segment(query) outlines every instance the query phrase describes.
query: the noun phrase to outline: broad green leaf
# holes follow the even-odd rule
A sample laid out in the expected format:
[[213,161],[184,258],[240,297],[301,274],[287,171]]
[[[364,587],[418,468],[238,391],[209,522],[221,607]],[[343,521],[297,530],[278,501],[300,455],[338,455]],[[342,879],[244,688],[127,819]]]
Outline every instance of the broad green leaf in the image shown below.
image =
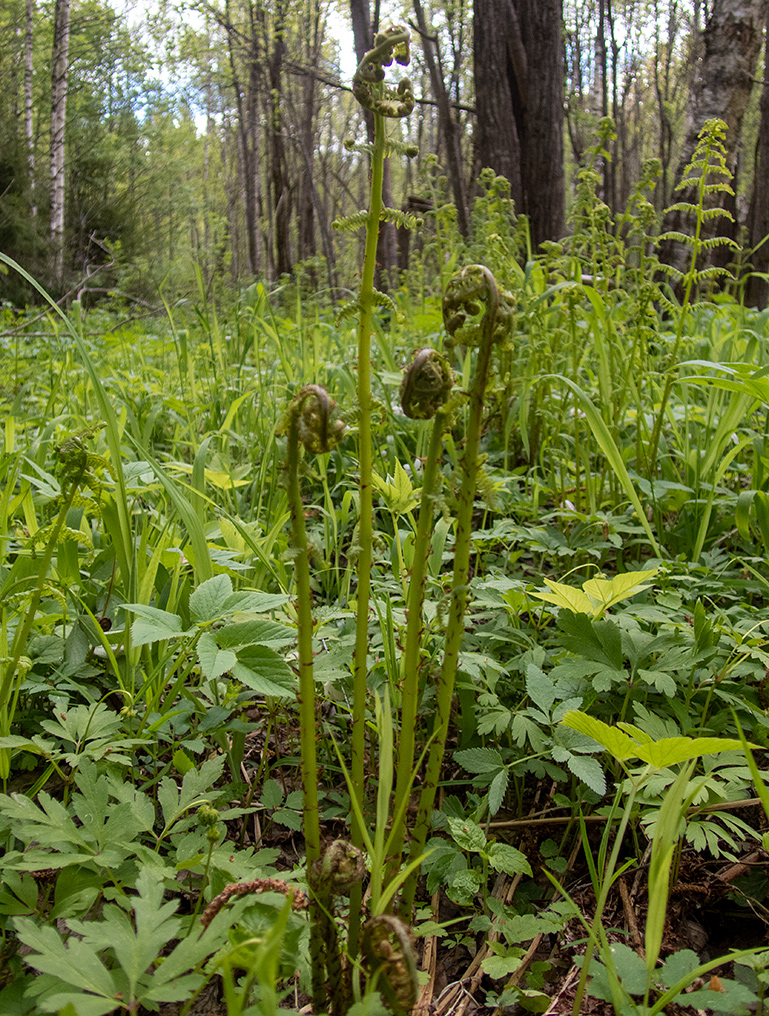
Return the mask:
[[31,919],[22,917],[15,920],[17,937],[32,951],[25,957],[26,962],[41,972],[51,974],[64,983],[111,1001],[111,1005],[99,1011],[106,1013],[113,1011],[116,1005],[117,986],[111,974],[102,963],[95,951],[78,938],[72,936],[65,945],[55,928],[48,926],[37,926]]
[[222,649],[234,649],[252,645],[264,645],[274,649],[282,647],[296,640],[296,630],[284,625],[266,619],[252,619],[252,620],[229,623],[218,629],[216,633],[216,641]]
[[191,631],[183,631],[181,618],[175,614],[142,604],[130,603],[123,605],[123,609],[132,612],[137,616],[131,627],[132,644],[137,647],[146,644],[189,635]]
[[622,761],[632,758],[638,757],[639,745],[628,735],[596,718],[577,710],[571,710],[562,718],[561,723],[593,739],[618,760]]
[[507,769],[503,768],[495,776],[489,788],[488,796],[489,810],[492,816],[497,813],[504,802],[509,779],[509,773]]
[[706,738],[672,737],[661,739],[654,743],[645,745],[639,745],[636,752],[637,757],[658,768],[665,768],[709,754],[742,749],[741,740],[735,739],[710,737]]
[[547,579],[545,579],[545,583],[552,591],[551,593],[533,592],[529,595],[560,607],[568,609],[576,613],[581,613],[592,616],[596,608],[596,602],[582,591],[570,586]]
[[602,605],[604,610],[615,604],[631,597],[637,593],[650,587],[650,581],[658,572],[657,567],[643,572],[626,572],[618,574],[609,580],[602,576],[592,578],[583,583],[583,590]]
[[273,809],[279,807],[283,801],[283,792],[279,784],[274,779],[269,779],[265,781],[261,798],[261,804],[266,808]]
[[604,772],[598,760],[589,756],[581,756],[570,753],[565,761],[570,771],[599,796],[603,796],[606,791],[606,781]]
[[238,661],[236,653],[231,650],[220,649],[213,634],[205,631],[198,641],[197,653],[203,674],[207,680],[214,680],[226,672],[231,671]]
[[468,772],[478,774],[495,772],[504,765],[501,754],[496,749],[488,748],[472,748],[455,752],[453,758]]
[[494,980],[498,980],[508,977],[521,967],[522,960],[522,956],[513,956],[509,955],[503,956],[492,955],[483,960],[481,965],[483,972]]
[[518,874],[532,875],[530,864],[523,853],[510,845],[497,842],[488,847],[487,854],[489,862],[494,869],[512,876]]
[[227,600],[225,604],[225,616],[231,616],[236,613],[248,613],[259,614],[268,613],[284,605],[289,601],[290,597],[284,594],[272,594],[254,590],[244,590],[233,593]]
[[227,601],[233,592],[231,579],[225,573],[213,577],[200,584],[190,596],[189,602],[190,616],[193,621],[199,624],[208,624],[225,615]]
[[273,697],[292,698],[296,693],[295,689],[296,679],[294,673],[282,657],[272,650],[263,646],[254,646],[238,652],[238,661],[233,667],[231,672],[233,677],[247,687],[262,695]]
[[479,852],[485,849],[486,843],[486,836],[482,828],[476,823],[469,819],[461,819],[448,816],[448,823],[451,835],[456,844],[463,850],[470,852]]
[[528,664],[526,671],[526,690],[529,698],[548,716],[555,700],[556,689],[552,679],[539,668],[533,664]]

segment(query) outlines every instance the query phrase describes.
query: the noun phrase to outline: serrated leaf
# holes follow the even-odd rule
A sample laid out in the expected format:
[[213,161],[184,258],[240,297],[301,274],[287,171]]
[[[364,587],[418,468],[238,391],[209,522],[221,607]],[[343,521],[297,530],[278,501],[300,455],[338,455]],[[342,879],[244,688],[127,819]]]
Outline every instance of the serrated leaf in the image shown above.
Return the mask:
[[259,619],[254,619],[246,621],[231,623],[224,626],[216,631],[216,640],[221,649],[236,649],[252,645],[266,645],[272,648],[279,648],[294,642],[296,638],[296,630],[269,620]]
[[454,753],[454,760],[460,764],[467,772],[478,774],[494,772],[501,768],[504,764],[501,754],[496,749],[488,748],[471,748],[465,750],[461,750]]
[[173,764],[175,768],[182,776],[196,767],[194,763],[182,748],[179,748],[174,751],[172,758]]
[[551,678],[538,667],[533,664],[528,664],[526,672],[526,692],[531,699],[548,717],[555,700],[555,686]]
[[460,819],[449,816],[447,820],[451,835],[456,844],[463,850],[470,852],[480,852],[486,847],[486,836],[482,828],[476,823],[469,819]]
[[523,853],[510,845],[502,843],[494,843],[488,848],[487,855],[490,863],[495,870],[504,872],[509,875],[523,874],[532,875],[531,866]]
[[582,591],[568,585],[545,579],[545,583],[551,588],[552,593],[534,592],[528,594],[536,598],[560,607],[565,608],[577,613],[592,615],[596,607],[596,603]]
[[205,631],[198,641],[197,650],[198,657],[204,677],[208,680],[214,680],[234,668],[238,661],[238,656],[234,651],[227,649],[220,649],[213,634]]
[[225,615],[227,599],[233,594],[232,581],[227,574],[216,575],[200,584],[190,596],[189,602],[190,618],[198,624],[210,623]]
[[719,753],[725,751],[741,750],[743,744],[737,739],[709,737],[711,738],[672,737],[660,739],[656,743],[639,746],[636,752],[637,757],[658,768],[665,768],[709,754]]
[[569,757],[565,760],[569,770],[599,796],[603,796],[606,791],[606,779],[602,768],[597,759],[589,756],[574,755],[570,753]]
[[274,812],[272,817],[274,821],[294,831],[299,831],[302,827],[302,816],[296,812],[285,807]]
[[495,776],[489,788],[488,795],[489,811],[492,816],[498,812],[504,801],[507,789],[509,777],[509,773],[507,769],[503,767]]
[[233,677],[258,694],[271,697],[290,698],[295,696],[295,676],[292,670],[276,652],[264,646],[254,646],[238,653],[238,660],[231,670]]
[[619,761],[624,761],[628,759],[638,757],[639,746],[630,736],[598,719],[578,710],[571,710],[562,718],[562,724],[593,739]]
[[272,594],[254,590],[244,590],[232,594],[225,603],[225,613],[221,616],[231,616],[237,613],[246,613],[261,614],[268,613],[284,605],[289,601],[290,597],[284,594]]
[[483,960],[481,967],[484,973],[494,980],[498,980],[508,977],[521,967],[522,957],[516,957],[492,955]]
[[599,602],[604,610],[617,603],[629,598],[650,587],[650,581],[658,572],[657,567],[641,572],[626,572],[618,574],[608,581],[604,576],[592,578],[583,583],[583,590],[592,598]]
[[178,615],[145,605],[137,604],[125,604],[123,609],[128,610],[137,615],[131,627],[131,634],[132,644],[137,647],[146,644],[179,637],[190,633],[182,630],[182,621]]
[[273,809],[279,807],[283,802],[283,792],[279,784],[274,779],[268,779],[264,784],[261,799],[261,804],[266,808]]

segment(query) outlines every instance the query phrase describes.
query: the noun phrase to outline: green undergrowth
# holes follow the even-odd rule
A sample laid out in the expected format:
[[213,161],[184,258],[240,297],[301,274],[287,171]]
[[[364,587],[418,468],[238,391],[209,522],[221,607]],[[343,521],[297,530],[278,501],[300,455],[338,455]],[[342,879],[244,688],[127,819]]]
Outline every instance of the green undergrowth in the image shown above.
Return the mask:
[[[304,866],[302,764],[312,717],[321,841],[339,841],[355,812],[375,900],[349,903],[392,921],[399,888],[384,838],[388,823],[414,828],[405,805],[441,731],[433,715],[449,709],[439,794],[416,859],[414,934],[460,956],[482,952],[477,1001],[544,1012],[558,963],[528,955],[533,940],[579,924],[589,946],[578,993],[611,1000],[618,1013],[655,1013],[681,995],[700,960],[659,942],[671,870],[734,859],[761,843],[762,811],[755,803],[757,769],[767,743],[769,488],[767,314],[742,306],[738,287],[714,292],[696,243],[678,295],[660,280],[649,201],[656,168],[648,167],[622,222],[608,224],[590,173],[602,150],[600,137],[581,176],[573,238],[533,259],[500,180],[485,174],[475,213],[475,240],[450,249],[494,271],[508,314],[482,397],[479,457],[469,504],[469,571],[458,606],[454,564],[472,398],[455,393],[441,419],[438,464],[429,421],[400,407],[402,371],[417,349],[445,354],[459,393],[471,392],[478,351],[445,327],[435,279],[450,287],[457,264],[434,268],[435,248],[453,237],[451,218],[439,210],[427,224],[420,262],[370,318],[372,509],[365,662],[365,780],[350,779],[361,548],[359,330],[329,305],[254,285],[229,306],[168,304],[165,318],[138,322],[74,305],[66,316],[2,313],[0,501],[0,918],[3,1014],[187,1012],[213,984],[229,1014],[297,1010],[314,990],[306,897],[326,931],[329,977],[338,951],[353,986],[345,1010],[357,1015],[403,1008],[381,969],[363,977],[343,903],[322,892]],[[602,909],[628,865],[664,903],[648,910],[646,956],[606,933]],[[721,971],[725,1009],[698,989],[697,1007],[734,1014],[763,1003],[766,958],[744,950]],[[337,438],[303,457],[290,447],[289,405],[329,414],[331,398]],[[732,893],[738,913],[766,912],[766,881],[751,877]],[[454,625],[463,625],[454,684],[445,696],[443,646]],[[402,709],[409,694],[416,703],[411,759],[397,759]],[[593,915],[571,889],[578,871],[591,883]],[[704,138],[701,165],[718,165],[718,131]],[[301,661],[311,666],[314,706],[296,680]],[[425,552],[420,597],[409,590],[417,555]],[[431,522],[425,537],[418,524],[425,485]],[[411,945],[398,942],[400,973],[407,979]],[[403,659],[415,659],[416,688],[407,691]],[[298,589],[303,554],[310,599]],[[398,780],[396,813],[385,803]],[[422,623],[408,631],[415,604]]]

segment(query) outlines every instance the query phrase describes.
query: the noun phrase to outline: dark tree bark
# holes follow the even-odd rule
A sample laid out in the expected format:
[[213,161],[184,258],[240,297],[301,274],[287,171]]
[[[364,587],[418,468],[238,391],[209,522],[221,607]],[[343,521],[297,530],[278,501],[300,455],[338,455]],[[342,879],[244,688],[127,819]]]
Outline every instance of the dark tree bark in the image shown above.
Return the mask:
[[477,149],[481,166],[490,168],[510,181],[512,197],[518,211],[528,214],[533,245],[561,237],[565,232],[564,203],[563,119],[564,81],[561,0],[474,0],[474,55],[477,117]]
[[30,211],[32,218],[36,218],[37,212],[35,193],[35,163],[33,121],[33,97],[32,93],[33,75],[33,40],[34,0],[26,0],[25,57],[24,100],[25,135],[27,148],[27,160],[31,200]]
[[231,20],[229,0],[225,0],[225,19],[219,19],[227,35],[228,53],[236,102],[237,116],[238,150],[242,176],[248,270],[253,277],[261,271],[262,247],[259,225],[259,114],[258,108],[260,67],[260,52],[256,24],[250,20],[246,56],[247,78],[244,88],[238,68],[237,53],[243,42],[242,34],[238,33]]
[[[764,77],[760,101],[760,121],[755,153],[754,176],[748,222],[748,245],[754,252],[751,259],[753,270],[760,273],[769,273],[769,195],[766,178],[769,173],[769,10],[767,16],[764,67]],[[753,275],[748,280],[746,290],[746,302],[750,305],[765,309],[769,295],[769,285],[766,280]]]
[[460,138],[461,127],[452,111],[448,92],[442,71],[437,38],[429,34],[421,0],[412,0],[420,34],[425,61],[430,77],[433,94],[437,105],[439,122],[446,149],[446,158],[450,183],[457,212],[457,224],[461,234],[466,237],[469,227],[466,191],[464,182]]
[[276,12],[276,22],[272,38],[272,52],[268,63],[269,81],[269,128],[267,136],[269,148],[270,176],[274,222],[272,252],[273,274],[277,278],[292,271],[289,231],[291,212],[291,194],[287,177],[285,145],[283,139],[283,123],[281,110],[283,65],[285,50],[286,11],[283,5],[278,5]]
[[[704,31],[702,57],[692,87],[687,115],[686,135],[675,178],[679,181],[695,150],[698,135],[706,121],[718,117],[728,125],[725,143],[727,167],[735,173],[743,119],[750,98],[769,0],[715,0]],[[684,272],[688,267],[689,250],[676,241],[667,241],[660,248],[660,259]],[[691,225],[679,210],[665,217],[662,230],[690,231]],[[726,235],[724,219],[711,222],[710,235]],[[676,200],[694,201],[693,194],[681,191]],[[711,263],[719,263],[717,249]],[[717,195],[718,203],[723,204],[723,195]]]

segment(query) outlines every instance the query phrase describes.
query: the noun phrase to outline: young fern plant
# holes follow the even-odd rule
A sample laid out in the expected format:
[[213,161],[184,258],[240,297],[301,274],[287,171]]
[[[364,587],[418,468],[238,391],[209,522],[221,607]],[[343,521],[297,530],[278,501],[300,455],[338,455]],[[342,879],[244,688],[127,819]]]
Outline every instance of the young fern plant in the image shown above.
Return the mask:
[[684,272],[672,265],[661,263],[659,267],[681,291],[682,295],[680,306],[669,300],[664,302],[677,319],[675,335],[657,416],[649,443],[648,464],[648,475],[653,477],[656,467],[662,425],[675,378],[675,369],[683,339],[684,326],[692,306],[693,295],[701,282],[731,276],[727,269],[714,265],[698,268],[698,261],[703,253],[722,247],[739,249],[735,241],[723,236],[707,236],[707,224],[722,218],[733,221],[731,214],[723,207],[715,203],[719,194],[733,195],[730,171],[726,164],[726,151],[724,145],[727,126],[721,119],[711,119],[704,124],[698,136],[698,142],[692,157],[676,190],[693,192],[693,200],[676,202],[666,210],[666,215],[673,213],[693,217],[694,229],[691,235],[679,230],[670,230],[660,235],[657,243],[672,242],[683,244],[690,252],[688,269]]
[[398,748],[398,766],[393,813],[395,817],[389,871],[390,877],[394,877],[400,863],[406,832],[406,798],[412,786],[421,663],[421,654],[424,619],[425,586],[436,502],[440,492],[440,463],[443,447],[443,436],[449,425],[454,404],[450,397],[454,382],[453,373],[446,358],[431,348],[423,348],[417,352],[412,362],[405,370],[400,391],[401,406],[405,415],[413,420],[434,420],[422,474],[422,490],[406,607],[407,613],[406,636],[402,669],[400,734]]
[[317,1013],[324,1012],[327,996],[327,974],[329,955],[327,951],[328,921],[328,899],[320,890],[317,875],[321,862],[316,741],[315,695],[312,640],[313,630],[308,546],[300,486],[301,449],[314,455],[329,452],[341,439],[346,424],[333,413],[337,405],[320,386],[311,384],[302,388],[289,405],[283,427],[287,434],[287,466],[288,498],[291,515],[295,573],[298,645],[302,799],[308,887],[310,891],[310,946],[313,1005]]
[[[408,30],[397,25],[376,36],[374,48],[365,54],[354,76],[353,92],[358,102],[374,116],[374,146],[347,145],[369,152],[372,160],[369,209],[335,222],[334,227],[341,230],[366,229],[364,261],[358,298],[344,310],[344,314],[358,314],[358,450],[360,501],[358,535],[356,630],[353,671],[351,779],[362,812],[365,777],[365,720],[367,687],[368,626],[373,548],[371,342],[374,308],[384,304],[394,311],[392,300],[375,289],[374,283],[380,222],[387,221],[410,228],[416,227],[420,220],[383,205],[382,191],[385,159],[393,150],[409,156],[416,155],[416,149],[386,140],[386,120],[406,118],[413,110],[415,99],[410,80],[404,76],[394,89],[385,83],[385,69],[394,62],[406,67],[410,59]],[[354,893],[352,898],[350,926],[352,950],[356,949],[357,921],[360,902]],[[356,847],[363,844],[362,830],[354,813],[351,836]]]
[[[17,623],[10,644],[6,649],[0,672],[0,736],[9,736],[24,680],[32,664],[26,652],[35,624],[43,595],[48,589],[48,575],[54,554],[66,540],[81,542],[84,534],[67,526],[67,518],[71,508],[80,508],[97,516],[101,515],[102,484],[96,471],[107,472],[114,480],[114,472],[109,462],[100,455],[88,451],[86,441],[94,437],[105,425],[99,423],[69,437],[56,447],[57,469],[60,491],[53,503],[57,511],[51,522],[37,531],[32,538],[33,546],[42,545],[42,553],[39,558],[33,558],[34,566],[17,580],[23,595],[27,597],[26,608]],[[0,777],[5,788],[10,771],[11,750],[3,747],[0,751]],[[6,626],[4,622],[0,627],[2,638],[6,643]],[[51,588],[52,593],[63,602],[63,593]]]
[[[457,508],[453,576],[443,660],[437,688],[434,726],[410,849],[410,863],[422,857],[427,839],[448,732],[461,643],[464,632],[464,618],[469,597],[469,571],[474,501],[481,467],[479,449],[482,430],[484,402],[490,378],[494,346],[506,338],[513,313],[512,297],[498,288],[494,275],[485,266],[471,265],[458,272],[449,283],[443,298],[443,314],[448,347],[458,344],[478,347],[475,373],[467,393],[469,412],[464,450],[460,463],[462,476]],[[401,916],[408,922],[412,914],[418,871],[415,866],[404,883],[400,907]],[[404,768],[411,767],[413,758],[407,758],[403,749],[404,729],[411,715],[402,718],[398,785],[403,793],[407,783]],[[423,530],[421,515],[426,510],[429,520],[424,529],[431,527],[434,496],[430,490],[420,512],[419,532]],[[410,647],[413,673],[405,674],[404,687],[418,680],[418,651]],[[411,579],[418,584],[413,603],[409,596],[409,609],[415,609],[423,593],[423,581],[418,571]],[[439,417],[433,430],[439,437],[445,423]],[[431,443],[431,453],[437,453],[438,440]],[[414,562],[416,568],[420,557],[415,546]]]

